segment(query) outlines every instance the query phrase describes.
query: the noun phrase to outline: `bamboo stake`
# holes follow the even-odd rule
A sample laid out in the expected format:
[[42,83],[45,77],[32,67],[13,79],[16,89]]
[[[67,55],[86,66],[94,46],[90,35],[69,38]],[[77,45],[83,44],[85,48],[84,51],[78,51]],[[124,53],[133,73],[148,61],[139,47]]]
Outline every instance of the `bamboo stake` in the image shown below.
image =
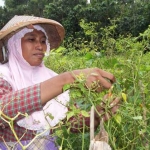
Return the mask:
[[111,150],[111,148],[108,144],[108,134],[105,129],[103,123],[103,119],[101,120],[100,125],[100,131],[94,138],[94,106],[91,107],[90,122],[90,143],[89,150]]

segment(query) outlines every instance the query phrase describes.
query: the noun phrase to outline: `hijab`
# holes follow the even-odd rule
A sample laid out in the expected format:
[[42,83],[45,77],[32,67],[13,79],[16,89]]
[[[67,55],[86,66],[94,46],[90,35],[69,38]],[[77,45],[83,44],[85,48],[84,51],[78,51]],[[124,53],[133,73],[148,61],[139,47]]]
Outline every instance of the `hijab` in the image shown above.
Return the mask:
[[[27,33],[31,32],[35,29],[40,30],[44,33],[46,37],[46,41],[47,49],[45,55],[49,55],[50,48],[50,44],[48,41],[48,37],[44,29],[39,25],[33,25],[34,29],[24,28],[18,32],[9,39],[7,43],[8,52],[8,63],[4,64],[0,64],[0,77],[1,77],[9,83],[12,87],[13,91],[16,91],[37,84],[53,77],[57,75],[58,74],[44,66],[44,62],[43,62],[38,66],[32,66],[24,59],[22,54],[21,39]],[[66,91],[58,96],[54,99],[50,100],[43,108],[43,110],[32,113],[31,115],[22,119],[17,122],[19,126],[24,127],[30,130],[43,130],[56,125],[60,120],[64,119],[68,110],[66,106],[69,100],[69,95],[68,91]],[[47,114],[51,114],[54,118],[50,118]],[[37,124],[34,123],[37,122]]]

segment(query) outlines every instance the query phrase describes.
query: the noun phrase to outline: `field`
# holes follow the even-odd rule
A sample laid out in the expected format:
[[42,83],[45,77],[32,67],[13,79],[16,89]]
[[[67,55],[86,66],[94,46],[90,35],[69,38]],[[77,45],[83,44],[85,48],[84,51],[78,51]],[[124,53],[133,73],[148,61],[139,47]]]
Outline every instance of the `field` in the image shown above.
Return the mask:
[[[143,50],[145,45],[141,42],[136,42],[131,38],[124,39],[123,38],[116,40],[116,46],[117,50],[115,51],[112,49],[107,50],[108,47],[106,47],[105,52],[97,52],[91,49],[87,51],[86,47],[85,47],[79,51],[77,51],[72,47],[69,51],[62,47],[55,51],[52,51],[49,57],[45,59],[45,64],[50,68],[58,73],[74,70],[75,69],[91,67],[98,67],[114,74],[116,78],[116,82],[113,87],[112,92],[113,96],[118,96],[122,98],[120,106],[116,115],[112,116],[112,117],[109,121],[105,122],[105,128],[109,135],[109,143],[113,150],[149,150],[150,128],[150,83],[149,79],[150,73],[150,62],[149,60],[150,56],[150,52],[144,53]],[[66,122],[61,124],[61,127],[58,128],[55,133],[57,137],[57,141],[63,150],[87,150],[89,146],[89,132],[84,130],[84,128],[82,132],[75,134],[76,133],[71,133],[69,123],[67,118]],[[84,116],[88,115],[85,113],[89,111],[91,106],[98,104],[102,101],[104,95],[110,91],[105,91],[101,93],[91,92],[87,91],[82,85],[79,81],[78,85],[79,87],[77,91],[76,88],[71,88],[71,96],[73,103],[74,101],[80,106],[80,110],[75,110],[71,104],[71,110],[68,112],[67,117],[75,116],[77,117],[82,110]],[[99,128],[95,131],[98,132]]]

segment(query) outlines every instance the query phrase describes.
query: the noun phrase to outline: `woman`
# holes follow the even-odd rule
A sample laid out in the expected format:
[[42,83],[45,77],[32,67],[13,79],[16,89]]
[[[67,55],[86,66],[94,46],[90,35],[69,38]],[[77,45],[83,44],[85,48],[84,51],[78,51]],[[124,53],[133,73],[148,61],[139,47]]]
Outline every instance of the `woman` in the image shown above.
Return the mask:
[[[30,116],[25,118],[21,115],[15,118],[13,126],[18,137],[24,146],[31,141],[35,136],[35,133],[42,133],[42,137],[40,138],[43,149],[49,149],[54,150],[58,148],[55,146],[54,139],[50,136],[50,128],[55,126],[59,121],[64,119],[65,115],[68,110],[66,106],[69,101],[69,96],[68,91],[62,93],[63,86],[74,82],[77,76],[81,73],[87,78],[86,83],[87,88],[90,88],[94,81],[98,81],[99,84],[96,91],[99,92],[104,88],[109,89],[115,81],[115,77],[110,73],[104,71],[98,68],[91,68],[78,70],[74,70],[70,72],[65,72],[58,75],[53,71],[45,67],[43,61],[44,55],[48,55],[50,49],[58,48],[64,37],[64,29],[62,25],[53,20],[30,16],[15,16],[4,26],[0,32],[0,47],[1,53],[0,58],[1,62],[0,69],[0,100],[2,113],[0,120],[0,132],[1,140],[0,148],[4,149],[8,146],[12,146],[19,150],[19,144],[15,144],[16,139],[6,120],[10,120],[6,116],[12,118],[16,116],[19,112],[23,114],[27,113]],[[115,98],[113,104],[115,104],[111,112],[115,113],[118,107],[119,98]],[[32,143],[28,148],[29,149],[38,148],[37,144]],[[99,118],[97,113],[95,116],[95,124],[99,124]],[[98,110],[101,114],[102,110],[99,106]],[[47,117],[48,114],[52,115],[54,118]],[[89,117],[86,122],[89,123]],[[48,141],[47,139],[43,137],[48,137]]]

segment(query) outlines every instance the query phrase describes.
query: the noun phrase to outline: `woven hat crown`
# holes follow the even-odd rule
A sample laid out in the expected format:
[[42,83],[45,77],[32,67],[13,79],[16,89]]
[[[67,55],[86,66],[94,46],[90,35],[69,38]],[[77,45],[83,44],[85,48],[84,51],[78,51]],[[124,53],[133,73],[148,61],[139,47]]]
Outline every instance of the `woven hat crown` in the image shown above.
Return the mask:
[[2,49],[3,45],[5,45],[7,40],[13,35],[17,32],[23,28],[29,26],[27,25],[32,25],[37,24],[44,28],[44,29],[46,32],[47,33],[49,42],[50,42],[51,48],[52,49],[58,48],[62,41],[63,41],[65,33],[64,27],[59,23],[56,21],[49,19],[39,17],[31,16],[14,16],[0,31],[0,62],[1,62],[3,58],[2,57]]

